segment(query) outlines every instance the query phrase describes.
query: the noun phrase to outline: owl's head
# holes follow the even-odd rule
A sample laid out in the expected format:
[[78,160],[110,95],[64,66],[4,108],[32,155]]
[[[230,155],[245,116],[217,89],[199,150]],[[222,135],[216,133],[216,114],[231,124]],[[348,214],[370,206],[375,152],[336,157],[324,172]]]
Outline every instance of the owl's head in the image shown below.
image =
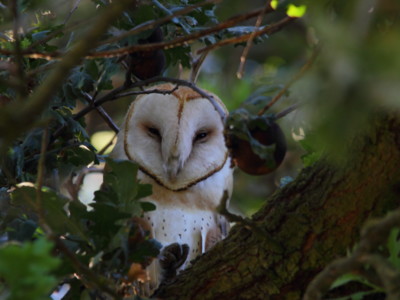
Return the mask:
[[[154,93],[140,96],[133,102],[128,111],[112,155],[115,158],[134,160],[143,172],[152,178],[159,184],[170,190],[176,191],[185,189],[207,178],[221,169],[227,161],[228,153],[223,132],[224,125],[219,114],[209,100],[203,97],[189,87],[180,87],[174,90],[175,85],[167,84],[151,87],[158,90],[173,91],[167,94]],[[218,105],[227,113],[225,106],[219,98],[213,95]]]

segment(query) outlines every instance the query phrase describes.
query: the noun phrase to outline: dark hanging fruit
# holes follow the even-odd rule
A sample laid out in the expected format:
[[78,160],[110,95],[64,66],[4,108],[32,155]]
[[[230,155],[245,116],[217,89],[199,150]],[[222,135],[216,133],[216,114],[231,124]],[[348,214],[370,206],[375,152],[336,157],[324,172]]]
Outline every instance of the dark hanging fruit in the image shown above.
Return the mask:
[[[166,58],[164,53],[162,49],[155,50],[135,52],[129,55],[126,60],[128,65],[128,70],[126,76],[127,82],[130,82],[130,76],[133,75],[142,80],[144,80],[160,75],[164,70],[166,63]],[[148,38],[139,40],[139,44],[151,44],[155,43],[162,42],[164,38],[161,28],[157,27],[153,32]]]
[[[278,124],[270,120],[266,120],[263,123],[260,119],[255,122],[251,122],[242,127],[242,134],[235,134],[235,131],[230,130],[228,134],[228,144],[234,164],[246,173],[253,175],[262,175],[270,173],[280,166],[286,154],[286,142],[284,134]],[[243,128],[246,128],[246,138],[244,138],[243,132]]]

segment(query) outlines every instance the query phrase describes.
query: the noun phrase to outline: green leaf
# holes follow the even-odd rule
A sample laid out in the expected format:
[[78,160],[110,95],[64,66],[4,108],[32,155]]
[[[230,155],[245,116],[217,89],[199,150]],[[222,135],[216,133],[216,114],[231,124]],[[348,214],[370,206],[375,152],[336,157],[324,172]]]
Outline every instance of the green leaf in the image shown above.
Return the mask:
[[13,240],[21,242],[33,240],[32,239],[36,230],[38,226],[37,223],[32,220],[28,219],[17,218],[12,221],[8,226],[9,226],[8,231],[8,238],[9,240]]
[[84,230],[81,224],[77,223],[70,219],[65,210],[65,206],[69,200],[62,196],[57,194],[49,188],[43,187],[41,193],[41,203],[39,203],[37,195],[37,189],[31,184],[28,185],[26,184],[18,185],[16,190],[12,192],[11,199],[13,204],[19,206],[29,209],[35,213],[39,213],[39,210],[42,210],[42,215],[45,221],[53,231],[59,234],[67,234],[67,233],[75,235],[84,240],[88,240]]
[[393,228],[390,233],[387,244],[387,247],[389,251],[389,261],[398,269],[400,269],[400,239],[399,241],[400,228]]
[[75,146],[77,147],[70,148],[66,150],[63,154],[63,159],[62,159],[64,163],[69,163],[75,166],[86,166],[96,160],[96,156],[92,151],[87,148],[83,146]]
[[305,139],[298,141],[301,146],[306,152],[301,158],[304,166],[307,167],[312,165],[322,157],[323,151],[321,146],[317,137],[314,133],[306,133]]
[[110,238],[114,236],[120,229],[122,225],[120,222],[121,220],[125,220],[131,217],[131,214],[128,212],[123,212],[119,211],[117,207],[103,203],[91,203],[90,206],[93,207],[93,210],[89,211],[87,216],[89,220],[93,222],[90,228],[92,232],[92,237],[94,238],[98,237],[97,242],[104,246],[110,242]]
[[[129,212],[136,215],[140,214],[140,206],[138,202],[138,198],[139,184],[136,177],[138,170],[138,166],[132,162],[127,160],[113,160],[109,158],[106,159],[107,169],[104,175],[104,183],[103,183],[105,191],[116,196],[116,199],[110,200],[120,207],[122,211]],[[148,194],[147,193],[144,189],[144,194]]]
[[306,12],[307,7],[304,5],[297,6],[293,4],[289,4],[286,12],[289,17],[295,18],[299,18],[303,16]]
[[137,245],[134,250],[130,256],[130,259],[135,262],[142,262],[148,257],[157,257],[162,247],[161,243],[154,239],[149,239]]
[[12,300],[23,300],[27,299],[34,300],[48,299],[48,296],[57,284],[57,279],[50,274],[59,266],[60,262],[58,258],[52,256],[51,252],[53,248],[53,244],[43,238],[40,238],[34,242],[28,242],[20,245],[14,244],[10,244],[0,249],[0,276],[4,281],[7,288],[10,294],[7,299]]
[[148,202],[140,202],[141,207],[145,212],[152,211],[156,209],[156,205],[152,204],[154,203]]

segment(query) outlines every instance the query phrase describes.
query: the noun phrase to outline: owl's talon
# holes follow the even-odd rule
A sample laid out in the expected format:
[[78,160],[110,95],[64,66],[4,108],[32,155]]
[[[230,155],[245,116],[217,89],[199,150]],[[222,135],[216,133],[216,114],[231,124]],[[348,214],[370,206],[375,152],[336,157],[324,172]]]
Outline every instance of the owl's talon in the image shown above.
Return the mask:
[[164,280],[169,280],[176,276],[176,271],[183,265],[187,258],[189,253],[189,246],[186,244],[172,243],[164,248],[161,253],[159,261],[164,274]]

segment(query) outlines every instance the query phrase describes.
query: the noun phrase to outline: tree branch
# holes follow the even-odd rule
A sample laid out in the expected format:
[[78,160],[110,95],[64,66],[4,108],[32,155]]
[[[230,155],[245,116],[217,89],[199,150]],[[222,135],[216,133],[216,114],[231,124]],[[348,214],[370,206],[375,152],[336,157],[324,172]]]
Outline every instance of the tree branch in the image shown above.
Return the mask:
[[[224,122],[226,118],[226,114],[218,104],[212,95],[207,93],[201,89],[197,87],[194,83],[179,79],[172,78],[166,77],[158,76],[149,79],[132,83],[127,86],[124,85],[115,89],[101,98],[95,101],[90,105],[84,108],[75,115],[74,118],[75,120],[79,119],[97,107],[108,101],[112,101],[126,95],[120,93],[128,89],[144,87],[157,82],[167,82],[189,87],[203,97],[209,100],[210,102],[221,117]],[[136,92],[138,94],[149,93],[147,92]],[[172,90],[167,93],[171,93],[174,91]]]
[[244,70],[245,62],[251,47],[253,43],[253,41],[260,26],[263,20],[265,14],[268,8],[270,8],[270,4],[271,0],[268,0],[263,10],[262,10],[257,18],[255,25],[255,30],[251,34],[248,39],[245,47],[240,58],[240,64],[237,72],[237,76],[239,79],[242,78]]
[[[45,80],[22,105],[19,103],[14,103],[9,105],[0,112],[0,131],[5,134],[6,139],[12,140],[18,136],[28,128],[32,126],[37,119],[38,119],[53,95],[61,85],[71,69],[80,62],[82,58],[87,54],[89,50],[95,46],[97,41],[103,34],[109,26],[132,1],[126,0],[122,0],[113,3],[109,6],[100,14],[90,30],[85,35],[63,58],[56,66]],[[10,124],[15,124],[14,130],[11,133],[9,129]]]
[[[249,34],[245,34],[241,36],[223,40],[212,45],[202,48],[197,51],[197,54],[200,54],[206,51],[209,51],[214,50],[223,46],[245,42],[249,39],[252,34],[253,38],[266,34],[272,34],[278,31],[286,25],[294,20],[296,20],[296,18],[286,17],[281,20],[275,23],[265,27],[264,29],[256,31],[255,33],[253,32]],[[269,12],[268,8],[266,12],[266,13]]]
[[318,55],[319,51],[319,48],[315,48],[311,56],[308,60],[302,67],[285,85],[279,92],[278,94],[274,96],[272,100],[264,107],[258,112],[259,116],[263,114],[279,100],[297,80],[299,80],[304,74],[313,64]]
[[[177,300],[189,299],[194,300],[228,299],[235,300],[248,299],[273,300],[301,298],[308,284],[316,274],[334,259],[345,254],[347,250],[358,240],[357,236],[362,224],[372,216],[382,216],[389,208],[398,207],[400,203],[397,190],[392,188],[400,183],[400,115],[387,116],[377,112],[370,120],[371,127],[357,135],[349,147],[349,152],[357,155],[348,155],[342,165],[333,165],[324,160],[319,161],[311,167],[303,169],[295,181],[286,185],[268,198],[260,211],[250,219],[273,237],[274,241],[281,245],[281,251],[275,250],[261,239],[244,224],[235,225],[226,238],[196,260],[193,265],[179,274],[174,281],[161,288],[156,295],[166,300],[172,299]],[[377,237],[384,236],[381,230],[373,234]],[[340,267],[345,263],[343,258],[336,263]],[[375,240],[373,244],[378,245],[381,240]],[[373,233],[366,230],[363,236]],[[399,223],[400,217],[392,217]]]
[[[162,49],[168,49],[180,46],[186,43],[191,43],[196,41],[200,38],[233,26],[239,23],[255,17],[259,15],[260,11],[265,8],[261,8],[251,12],[233,17],[224,22],[222,22],[213,27],[209,28],[187,35],[174,39],[174,40],[148,44],[136,45],[126,47],[114,50],[94,52],[86,55],[85,58],[89,59],[98,58],[106,58],[123,56],[131,53],[147,51],[152,51]],[[38,58],[50,60],[59,58],[62,54],[57,52],[49,53],[38,53],[23,51],[24,56],[31,58],[38,59]],[[136,29],[129,31],[129,35],[143,31],[143,30],[155,27],[160,22],[155,22],[141,26]],[[7,55],[12,55],[14,52],[3,49],[0,49],[0,54]],[[114,41],[115,38],[104,41],[103,43]],[[124,35],[119,35],[118,40],[126,36]],[[272,8],[266,11],[266,13],[274,11]],[[174,17],[173,16],[166,16],[170,19]],[[248,36],[244,39],[247,40]]]
[[[119,128],[114,122],[112,119],[107,113],[101,106],[98,106],[95,108],[96,110],[102,118],[113,131],[117,133],[119,132]],[[87,93],[83,93],[86,99],[91,105],[93,104],[95,100]]]

